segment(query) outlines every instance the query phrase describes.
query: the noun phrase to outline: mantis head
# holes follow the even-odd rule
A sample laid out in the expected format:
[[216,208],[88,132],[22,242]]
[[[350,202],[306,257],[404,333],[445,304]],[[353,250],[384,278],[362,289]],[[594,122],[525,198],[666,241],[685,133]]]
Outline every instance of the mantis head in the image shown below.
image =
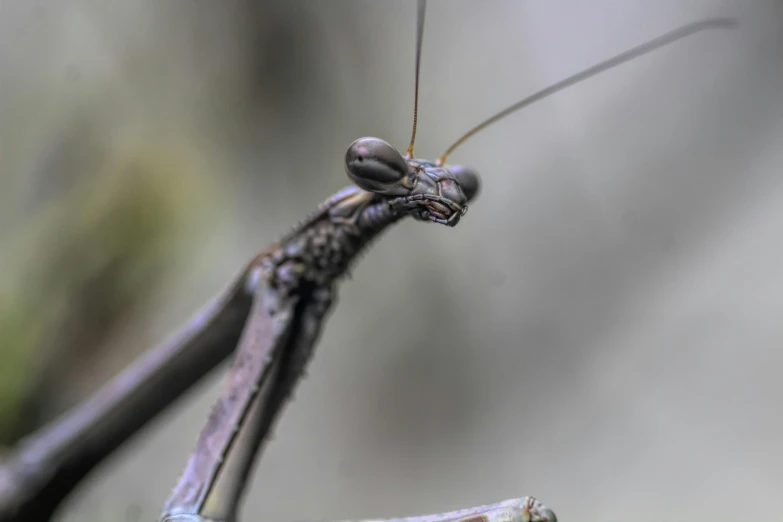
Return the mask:
[[467,210],[467,204],[477,196],[480,186],[480,178],[474,170],[460,166],[443,166],[426,160],[409,158],[403,155],[390,144],[378,138],[367,137],[356,140],[349,147],[345,157],[345,167],[347,175],[356,185],[365,190],[389,197],[389,203],[394,210],[411,213],[418,220],[427,220],[454,227]]

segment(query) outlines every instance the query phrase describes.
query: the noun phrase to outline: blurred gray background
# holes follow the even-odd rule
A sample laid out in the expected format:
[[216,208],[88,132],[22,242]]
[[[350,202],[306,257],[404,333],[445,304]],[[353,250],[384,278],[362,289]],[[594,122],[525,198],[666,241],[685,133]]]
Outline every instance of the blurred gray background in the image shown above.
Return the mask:
[[[675,27],[706,16],[737,16],[740,29],[704,33],[588,81],[497,124],[464,145],[450,160],[477,168],[485,181],[479,198],[456,229],[405,221],[377,242],[345,283],[308,373],[262,458],[243,511],[245,520],[296,522],[434,513],[526,495],[536,495],[566,522],[777,520],[782,489],[783,247],[783,2],[772,0],[431,1],[424,44],[418,155],[433,158],[470,126],[531,92]],[[0,367],[25,360],[7,383],[8,443],[79,400],[188,318],[245,263],[333,192],[348,184],[341,164],[346,147],[359,136],[379,136],[404,149],[410,134],[415,36],[415,1],[148,1],[127,2],[0,0],[0,323]],[[223,372],[219,371],[102,466],[61,510],[61,521],[153,520],[178,477],[217,393]]]

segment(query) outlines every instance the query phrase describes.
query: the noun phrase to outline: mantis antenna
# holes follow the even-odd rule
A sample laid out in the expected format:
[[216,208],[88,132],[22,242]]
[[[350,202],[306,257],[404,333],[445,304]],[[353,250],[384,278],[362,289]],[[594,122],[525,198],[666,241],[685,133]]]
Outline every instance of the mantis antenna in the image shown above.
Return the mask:
[[[593,76],[698,32],[709,29],[724,28],[735,28],[738,24],[736,19],[728,18],[713,18],[699,21],[683,26],[651,40],[553,84],[514,104],[497,113],[474,127],[453,143],[437,161],[435,165],[443,165],[449,155],[458,147],[475,134],[516,111]],[[421,35],[423,16],[419,26],[419,35]],[[418,57],[417,59],[417,85],[418,83]],[[415,135],[415,115],[414,117],[414,137]],[[413,146],[411,143],[410,154]]]
[[418,0],[417,17],[417,31],[416,52],[415,75],[414,112],[413,110],[413,124],[411,140],[406,153],[406,158],[409,159],[413,158],[414,149],[417,127],[419,87],[420,65],[426,5],[426,0]]

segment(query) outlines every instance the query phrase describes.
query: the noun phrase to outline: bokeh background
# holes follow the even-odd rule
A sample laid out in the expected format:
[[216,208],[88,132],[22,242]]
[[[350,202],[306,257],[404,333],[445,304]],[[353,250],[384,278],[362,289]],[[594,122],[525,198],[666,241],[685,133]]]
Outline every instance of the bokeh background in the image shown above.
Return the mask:
[[[483,174],[483,192],[456,229],[405,221],[377,242],[345,283],[308,373],[264,454],[243,511],[245,520],[318,521],[432,513],[534,494],[568,522],[782,520],[783,360],[783,2],[772,0],[431,1],[424,43],[418,155],[433,158],[467,128],[526,94],[684,23],[708,16],[737,16],[740,29],[703,33],[589,81],[497,124],[462,147],[451,160],[475,167]],[[359,136],[377,135],[404,149],[410,132],[415,34],[415,1],[185,1],[0,0],[0,438],[6,446],[84,397],[188,318],[252,257],[346,182],[341,159],[348,144]],[[221,383],[218,371],[97,470],[59,512],[61,521],[153,520],[182,469]]]

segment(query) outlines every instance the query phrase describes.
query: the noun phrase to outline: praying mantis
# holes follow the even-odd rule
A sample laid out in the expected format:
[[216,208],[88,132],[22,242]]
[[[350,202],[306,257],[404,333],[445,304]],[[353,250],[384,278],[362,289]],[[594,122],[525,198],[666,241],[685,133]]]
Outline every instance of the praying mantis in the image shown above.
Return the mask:
[[[345,155],[345,170],[353,185],[332,196],[282,238],[251,260],[229,286],[179,331],[66,416],[25,439],[0,469],[0,522],[48,520],[62,500],[102,460],[221,361],[234,354],[222,396],[217,400],[185,469],[163,509],[160,522],[235,522],[255,459],[293,391],[313,353],[325,321],[336,300],[337,286],[358,255],[388,227],[407,217],[420,222],[456,227],[480,192],[480,176],[471,168],[446,163],[448,158],[466,140],[502,118],[580,81],[705,29],[734,27],[734,20],[722,18],[702,20],[670,32],[558,82],[502,110],[465,133],[434,162],[415,157],[420,69],[426,2],[419,0],[416,39],[415,84],[412,139],[405,154],[379,138],[360,138],[350,145]],[[554,512],[530,496],[443,514],[397,519],[401,522],[557,522]]]

